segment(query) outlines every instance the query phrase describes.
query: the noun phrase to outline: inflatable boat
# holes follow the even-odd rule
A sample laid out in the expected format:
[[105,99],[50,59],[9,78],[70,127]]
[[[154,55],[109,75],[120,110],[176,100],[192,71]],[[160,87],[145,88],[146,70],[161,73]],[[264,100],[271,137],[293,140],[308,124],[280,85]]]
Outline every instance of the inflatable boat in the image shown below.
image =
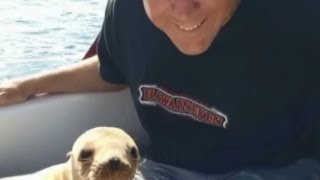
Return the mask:
[[32,99],[27,102],[6,107],[0,107],[0,177],[29,173],[36,171],[48,166],[66,161],[66,155],[71,149],[73,143],[79,135],[88,129],[99,126],[111,126],[123,128],[135,139],[142,153],[147,146],[149,139],[140,124],[131,99],[130,91],[126,89],[122,91],[113,93],[92,93],[70,94],[51,95]]
[[[99,126],[110,126],[122,128],[128,132],[136,141],[140,149],[142,154],[147,147],[149,140],[138,119],[131,97],[130,91],[126,89],[122,91],[110,93],[90,93],[68,94],[60,94],[40,96],[31,99],[26,102],[0,108],[0,177],[31,173],[49,166],[67,161],[66,155],[71,149],[73,143],[79,135],[88,129]],[[84,58],[95,55],[95,43],[94,43]]]

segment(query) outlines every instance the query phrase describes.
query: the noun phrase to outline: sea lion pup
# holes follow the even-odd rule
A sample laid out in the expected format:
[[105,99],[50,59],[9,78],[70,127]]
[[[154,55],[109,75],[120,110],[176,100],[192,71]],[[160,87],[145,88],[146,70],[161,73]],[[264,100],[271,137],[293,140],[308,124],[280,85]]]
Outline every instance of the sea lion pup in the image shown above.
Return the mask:
[[139,151],[137,146],[133,139],[124,131],[118,128],[112,127],[97,127],[87,131],[78,137],[74,144],[73,143],[72,151],[67,154],[69,158],[66,163],[55,165],[29,175],[19,176],[1,179],[2,180],[15,180],[20,179],[31,180],[133,180],[137,171],[137,169],[140,157]]

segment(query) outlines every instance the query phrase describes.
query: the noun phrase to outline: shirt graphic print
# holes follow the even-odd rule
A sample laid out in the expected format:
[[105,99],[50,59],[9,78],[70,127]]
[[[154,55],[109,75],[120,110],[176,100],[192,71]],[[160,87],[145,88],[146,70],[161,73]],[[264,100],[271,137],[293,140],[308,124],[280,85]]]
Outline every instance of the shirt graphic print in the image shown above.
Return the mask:
[[174,114],[181,115],[189,116],[194,120],[219,127],[226,128],[228,123],[228,120],[226,115],[216,109],[212,107],[208,107],[192,99],[185,96],[181,96],[170,93],[160,88],[155,85],[140,85],[139,90],[139,100],[141,104],[146,105],[154,106],[158,105],[168,111]]

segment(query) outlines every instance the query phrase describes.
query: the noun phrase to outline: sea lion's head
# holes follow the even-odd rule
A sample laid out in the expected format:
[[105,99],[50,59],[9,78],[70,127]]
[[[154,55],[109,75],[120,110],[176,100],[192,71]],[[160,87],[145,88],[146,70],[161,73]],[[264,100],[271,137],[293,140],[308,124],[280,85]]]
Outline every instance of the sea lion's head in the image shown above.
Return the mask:
[[136,172],[140,157],[138,148],[133,139],[124,131],[118,128],[110,127],[98,127],[89,130],[82,134],[76,141],[73,146],[72,151],[68,154],[72,160],[73,172],[83,180],[132,180]]

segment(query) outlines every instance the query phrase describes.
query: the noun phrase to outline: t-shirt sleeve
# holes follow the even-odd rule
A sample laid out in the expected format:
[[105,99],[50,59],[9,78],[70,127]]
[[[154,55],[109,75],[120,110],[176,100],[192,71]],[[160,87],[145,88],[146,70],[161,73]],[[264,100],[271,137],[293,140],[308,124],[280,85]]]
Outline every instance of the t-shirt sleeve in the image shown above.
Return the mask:
[[120,63],[117,61],[121,61],[118,57],[118,51],[119,51],[117,42],[114,38],[117,36],[116,31],[117,27],[115,26],[117,25],[116,20],[117,20],[115,10],[115,0],[109,0],[106,10],[105,17],[101,31],[98,38],[97,47],[97,55],[99,59],[99,72],[103,80],[110,83],[120,84],[124,84],[126,83],[123,72],[121,70]]

